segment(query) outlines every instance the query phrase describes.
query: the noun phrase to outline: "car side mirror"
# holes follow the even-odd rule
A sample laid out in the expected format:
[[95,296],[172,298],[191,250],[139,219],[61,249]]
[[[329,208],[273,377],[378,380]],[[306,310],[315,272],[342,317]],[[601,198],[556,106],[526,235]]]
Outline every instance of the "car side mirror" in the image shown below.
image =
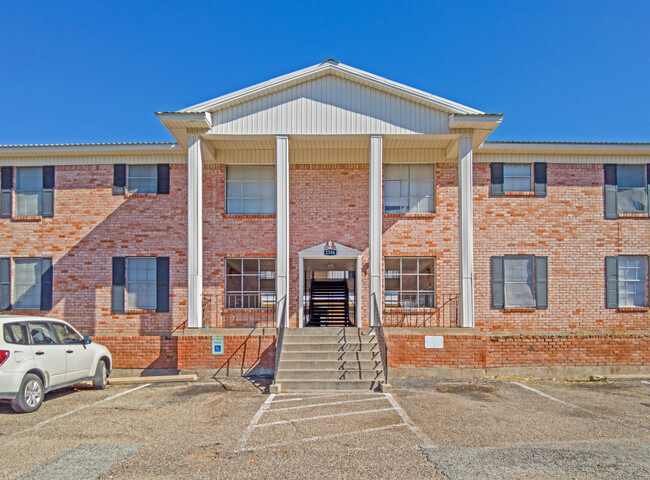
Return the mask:
[[90,336],[85,336],[83,340],[83,344],[86,345],[87,345],[92,343],[92,340]]

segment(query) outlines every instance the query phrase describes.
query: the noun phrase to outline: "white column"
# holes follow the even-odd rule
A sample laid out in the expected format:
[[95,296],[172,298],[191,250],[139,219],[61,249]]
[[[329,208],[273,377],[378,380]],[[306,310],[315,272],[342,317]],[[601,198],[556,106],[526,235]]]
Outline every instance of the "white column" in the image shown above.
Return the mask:
[[188,328],[200,328],[202,324],[202,195],[202,164],[200,139],[198,134],[189,134],[188,139],[188,156],[187,160],[188,184],[188,243],[187,252],[188,274]]
[[289,187],[289,142],[287,136],[276,136],[276,258],[276,298],[278,302],[286,297],[285,319],[280,318],[282,310],[278,307],[277,314],[277,326],[283,320],[288,327],[289,309]]
[[460,284],[460,327],[474,327],[474,281],[473,258],[473,163],[472,136],[464,135],[460,137],[459,152],[459,262]]
[[382,276],[381,272],[382,258],[382,135],[372,135],[370,139],[369,172],[369,263],[370,285],[370,293],[369,297],[371,326],[373,326],[373,293],[381,310],[382,292]]

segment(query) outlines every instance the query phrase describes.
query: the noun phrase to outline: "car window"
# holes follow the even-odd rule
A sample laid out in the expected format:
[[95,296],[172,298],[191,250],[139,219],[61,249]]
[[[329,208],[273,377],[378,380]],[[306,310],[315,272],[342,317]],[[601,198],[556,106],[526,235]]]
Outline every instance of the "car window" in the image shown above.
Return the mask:
[[11,323],[9,324],[5,324],[3,328],[3,334],[5,342],[13,344],[21,344],[25,345],[29,343],[28,342],[26,332],[26,328],[25,324],[17,323]]
[[66,325],[58,323],[52,323],[52,325],[62,343],[67,344],[77,344],[83,342],[83,338],[79,336],[76,332]]
[[30,334],[32,340],[32,344],[39,345],[52,345],[57,344],[56,337],[49,324],[45,322],[34,323],[30,322],[29,324]]

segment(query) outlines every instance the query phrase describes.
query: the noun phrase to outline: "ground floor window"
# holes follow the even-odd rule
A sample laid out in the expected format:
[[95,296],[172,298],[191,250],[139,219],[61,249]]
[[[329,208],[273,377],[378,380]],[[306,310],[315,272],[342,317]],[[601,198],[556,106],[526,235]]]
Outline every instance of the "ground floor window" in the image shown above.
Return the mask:
[[385,257],[385,308],[407,308],[412,307],[435,308],[435,257]]
[[52,258],[0,258],[0,310],[20,309],[25,310],[50,310],[52,301]]
[[542,309],[548,307],[548,259],[544,256],[520,255],[507,255],[491,257],[492,308],[535,308]]
[[126,259],[126,287],[127,309],[155,309],[157,304],[156,299],[156,278],[157,266],[155,257],[130,257]]
[[648,307],[648,268],[649,258],[645,256],[615,256],[606,258],[607,296],[607,308],[623,308]]
[[226,258],[226,271],[225,308],[232,309],[269,308],[275,308],[275,259],[269,258]]

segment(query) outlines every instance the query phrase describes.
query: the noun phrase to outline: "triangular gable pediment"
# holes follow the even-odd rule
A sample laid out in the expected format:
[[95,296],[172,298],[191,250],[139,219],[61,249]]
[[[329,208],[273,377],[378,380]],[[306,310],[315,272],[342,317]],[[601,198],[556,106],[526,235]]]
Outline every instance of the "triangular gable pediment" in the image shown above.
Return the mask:
[[481,114],[482,112],[333,61],[327,62],[184,109],[179,112],[209,112],[212,116],[211,134],[364,134],[448,133],[449,114]]
[[[334,242],[331,242],[334,244],[336,251],[336,255],[332,255],[333,258],[355,258],[363,254],[362,252],[356,249]],[[299,252],[299,255],[305,257],[317,257],[317,258],[325,256],[325,249],[329,242],[325,242],[323,243]]]

